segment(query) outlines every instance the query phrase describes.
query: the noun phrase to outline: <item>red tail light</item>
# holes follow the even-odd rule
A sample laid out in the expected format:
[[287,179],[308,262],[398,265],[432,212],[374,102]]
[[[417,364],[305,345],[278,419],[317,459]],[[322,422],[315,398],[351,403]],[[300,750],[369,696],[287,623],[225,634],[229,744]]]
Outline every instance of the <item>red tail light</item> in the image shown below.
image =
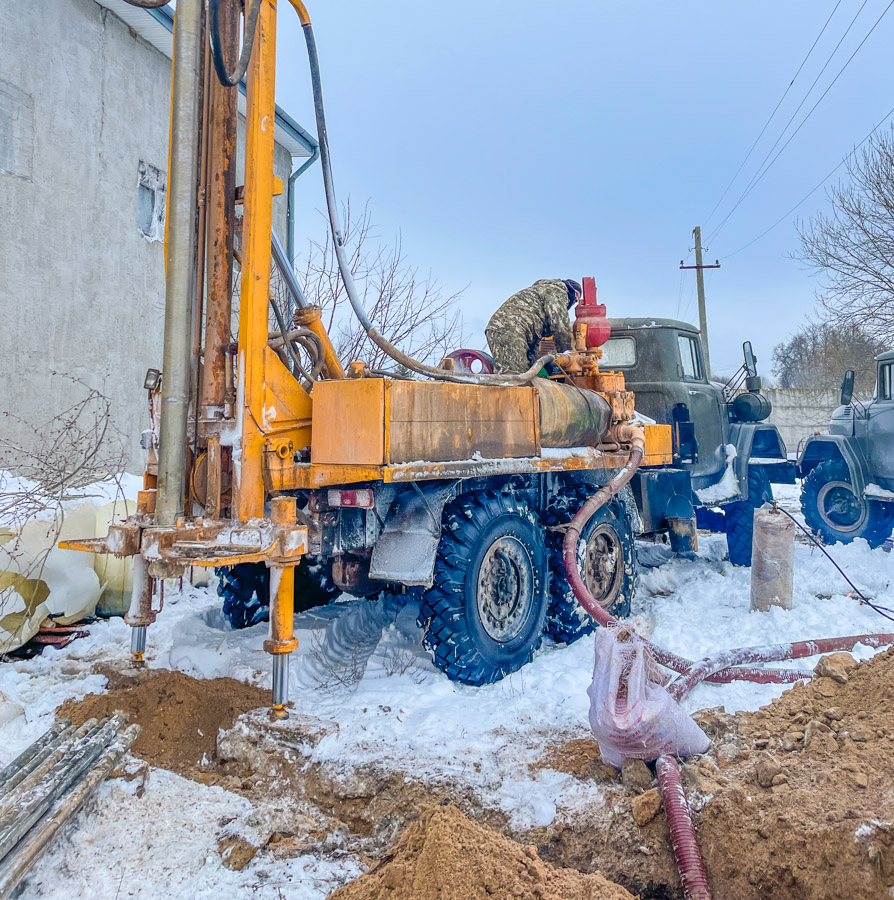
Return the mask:
[[328,505],[331,507],[346,507],[370,509],[374,507],[374,493],[372,489],[362,489],[350,490],[330,489],[328,492]]

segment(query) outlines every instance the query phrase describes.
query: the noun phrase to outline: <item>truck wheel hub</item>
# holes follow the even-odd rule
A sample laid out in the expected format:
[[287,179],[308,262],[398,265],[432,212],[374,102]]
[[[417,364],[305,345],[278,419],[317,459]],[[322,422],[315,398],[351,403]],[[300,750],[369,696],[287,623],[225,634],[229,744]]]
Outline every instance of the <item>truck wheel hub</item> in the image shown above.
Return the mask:
[[593,597],[604,607],[610,606],[615,602],[622,578],[622,548],[617,534],[612,527],[602,524],[595,529],[587,542],[584,557],[582,571],[585,583]]
[[478,580],[477,601],[480,620],[487,634],[494,640],[505,643],[518,636],[524,627],[530,599],[532,595],[533,575],[529,556],[522,543],[512,536],[502,536],[494,542],[485,555],[479,570]]
[[817,501],[817,507],[820,514],[827,524],[841,532],[858,531],[864,524],[867,513],[866,505],[856,496],[850,483],[843,481],[830,481],[823,485],[818,492]]

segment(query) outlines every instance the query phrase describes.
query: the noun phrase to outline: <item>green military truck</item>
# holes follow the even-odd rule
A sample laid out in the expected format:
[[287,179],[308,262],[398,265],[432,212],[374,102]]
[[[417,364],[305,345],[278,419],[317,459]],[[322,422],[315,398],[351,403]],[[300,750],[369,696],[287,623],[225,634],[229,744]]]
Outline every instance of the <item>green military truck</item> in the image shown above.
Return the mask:
[[795,470],[778,429],[765,421],[771,412],[770,402],[760,391],[762,386],[750,343],[744,343],[744,365],[725,385],[711,380],[704,366],[704,355],[698,328],[674,319],[645,318],[611,318],[611,336],[603,347],[601,369],[623,371],[627,388],[635,392],[638,414],[673,427],[673,467],[643,467],[632,483],[646,534],[670,530],[673,542],[676,523],[694,515],[700,527],[727,533],[730,561],[736,565],[750,565],[753,510],[772,498],[771,483],[795,483]]
[[797,463],[798,474],[802,479],[802,511],[808,526],[828,543],[849,542],[858,537],[864,538],[872,548],[882,545],[890,536],[894,527],[894,350],[877,356],[877,379],[875,392],[871,401],[864,403],[854,399],[854,370],[848,370],[842,384],[840,406],[832,412],[828,433],[810,437],[802,450]]

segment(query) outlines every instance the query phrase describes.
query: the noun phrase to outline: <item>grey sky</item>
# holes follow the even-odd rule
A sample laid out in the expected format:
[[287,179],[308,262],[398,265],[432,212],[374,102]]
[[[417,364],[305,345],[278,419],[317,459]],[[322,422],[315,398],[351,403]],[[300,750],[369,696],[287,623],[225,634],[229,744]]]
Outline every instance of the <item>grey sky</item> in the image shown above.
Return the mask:
[[[451,4],[331,0],[310,5],[321,59],[336,185],[340,198],[369,203],[381,239],[388,240],[400,229],[407,257],[451,291],[469,285],[461,301],[472,346],[483,346],[483,328],[490,314],[508,295],[540,278],[594,275],[610,315],[676,316],[697,322],[694,274],[677,268],[692,246],[691,228],[704,222],[835,5],[835,0],[702,4],[553,2],[458,1]],[[798,247],[792,216],[747,250],[730,256],[791,208],[894,106],[890,56],[894,10],[889,12],[773,167],[716,236],[706,241],[706,262],[719,257],[723,268],[708,275],[709,322],[714,370],[730,371],[740,364],[742,339],[752,338],[764,374],[769,374],[770,350],[814,311],[814,281],[788,254]],[[862,4],[862,0],[842,0],[826,31],[745,169],[704,231],[707,237],[728,212]],[[314,129],[303,37],[285,1],[279,15],[278,99],[308,129]],[[890,2],[869,0],[794,123],[798,124]],[[314,166],[298,183],[297,249],[307,234],[320,235],[322,199],[319,169]],[[820,189],[797,211],[804,216],[826,206]]]

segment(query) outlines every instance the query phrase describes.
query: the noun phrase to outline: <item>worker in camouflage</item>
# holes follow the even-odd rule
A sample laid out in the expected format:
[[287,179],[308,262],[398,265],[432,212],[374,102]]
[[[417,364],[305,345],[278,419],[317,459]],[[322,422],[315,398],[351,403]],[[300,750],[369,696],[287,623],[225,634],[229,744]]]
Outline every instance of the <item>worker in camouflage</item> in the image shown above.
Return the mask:
[[485,331],[494,361],[494,370],[498,373],[524,373],[540,358],[539,343],[545,337],[552,336],[559,354],[572,349],[572,329],[568,310],[581,298],[582,292],[579,282],[571,280],[543,279],[514,294],[500,306],[490,319]]

